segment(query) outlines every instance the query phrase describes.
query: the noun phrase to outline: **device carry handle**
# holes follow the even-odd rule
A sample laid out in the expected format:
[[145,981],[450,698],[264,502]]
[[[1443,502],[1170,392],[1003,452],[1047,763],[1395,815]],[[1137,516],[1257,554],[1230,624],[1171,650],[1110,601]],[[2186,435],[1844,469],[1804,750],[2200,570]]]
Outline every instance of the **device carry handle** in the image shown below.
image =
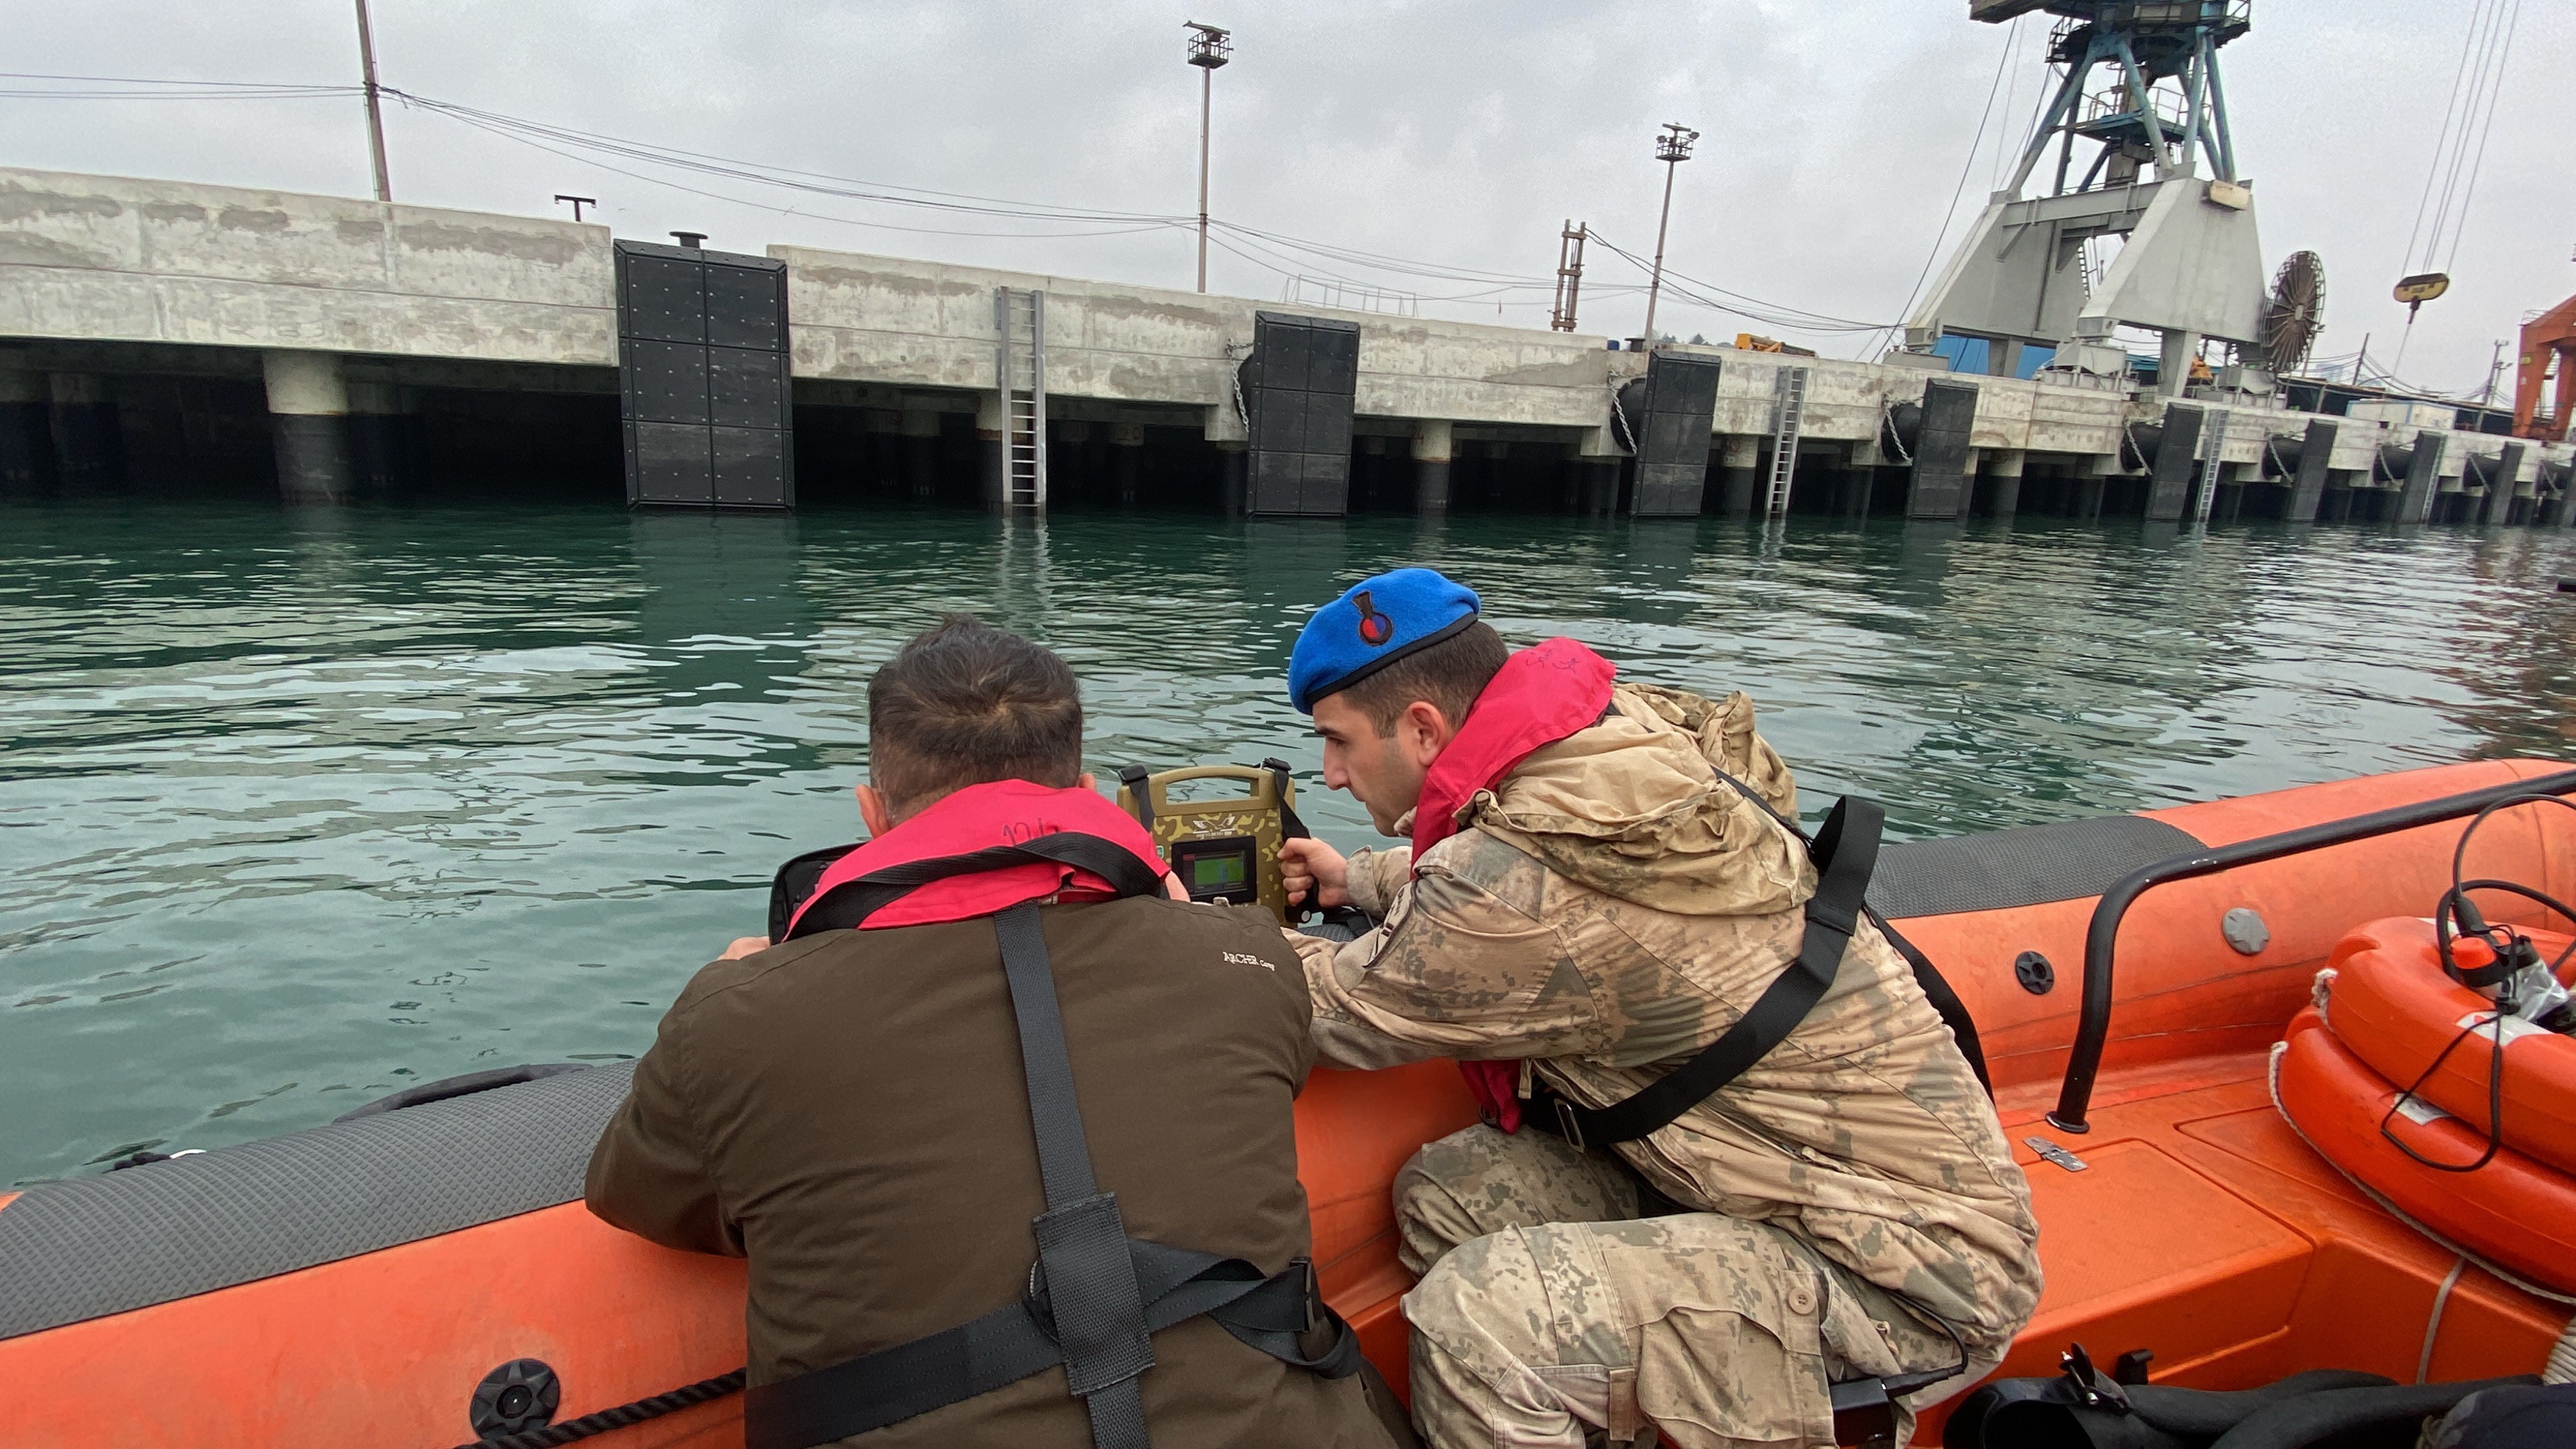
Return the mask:
[[[1120,771],[1121,782],[1135,792],[1137,784],[1129,778],[1128,770],[1136,770],[1144,779],[1144,790],[1137,795],[1148,814],[1166,812],[1170,807],[1168,789],[1170,785],[1190,780],[1219,778],[1243,781],[1256,787],[1273,782],[1271,772],[1265,769],[1231,765],[1202,765],[1145,775],[1137,766]],[[1256,789],[1245,802],[1257,806],[1273,803],[1262,799]]]

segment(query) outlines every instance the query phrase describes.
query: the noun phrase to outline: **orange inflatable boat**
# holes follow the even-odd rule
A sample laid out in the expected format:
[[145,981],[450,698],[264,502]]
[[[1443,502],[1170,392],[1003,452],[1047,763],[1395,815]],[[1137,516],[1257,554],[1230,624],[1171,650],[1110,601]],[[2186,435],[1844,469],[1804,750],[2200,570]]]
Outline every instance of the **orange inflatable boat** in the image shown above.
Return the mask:
[[[2452,850],[2471,811],[2518,788],[2576,792],[2576,771],[2539,761],[2484,761],[2180,807],[1886,848],[1870,896],[1941,967],[1979,1027],[2002,1117],[2031,1177],[2048,1288],[2001,1374],[2046,1375],[2073,1340],[2103,1359],[2144,1350],[2156,1382],[2241,1389],[2317,1366],[2364,1370],[2411,1382],[2536,1371],[2567,1327],[2571,1303],[2512,1285],[2473,1262],[2388,1210],[2363,1163],[2330,1161],[2301,1139],[2379,1141],[2367,1079],[2388,1080],[2334,1032],[2384,1008],[2421,1016],[2387,990],[2369,1006],[2351,964],[2366,952],[2412,949],[2402,919],[2427,913],[2451,882]],[[663,1250],[597,1222],[577,1201],[588,1152],[627,1078],[615,1065],[509,1083],[232,1148],[36,1187],[0,1205],[0,1442],[13,1446],[452,1446],[474,1439],[476,1410],[551,1393],[556,1426],[716,1379],[684,1406],[585,1441],[615,1449],[740,1443],[739,1400],[721,1379],[745,1358],[741,1264]],[[1475,1120],[1457,1072],[1434,1063],[1379,1073],[1317,1072],[1298,1106],[1298,1140],[1326,1291],[1395,1385],[1405,1384],[1404,1274],[1394,1255],[1389,1182],[1418,1145]],[[2513,809],[2486,821],[2471,850],[2473,873],[2576,898],[2576,814]],[[2427,1155],[2479,1151],[2484,1064],[2464,1047],[2433,1098],[2467,1146],[2427,1128]],[[2503,1109],[2513,1143],[2556,1099],[2517,1087]],[[2423,1043],[2392,1028],[2371,1045],[2401,1072]],[[2337,961],[2340,982],[2323,1019],[2309,1007],[2319,969]],[[2335,1129],[2301,1105],[2313,1097],[2374,1125]],[[2540,927],[2540,906],[2500,900],[2495,919]],[[2274,1108],[2271,1056],[2287,1033],[2280,1088],[2300,1128]],[[2472,1198],[2508,1180],[2466,1174],[2446,1186]],[[2560,1172],[2533,1142],[2526,1163]],[[1939,1409],[1917,1435],[1938,1440]]]

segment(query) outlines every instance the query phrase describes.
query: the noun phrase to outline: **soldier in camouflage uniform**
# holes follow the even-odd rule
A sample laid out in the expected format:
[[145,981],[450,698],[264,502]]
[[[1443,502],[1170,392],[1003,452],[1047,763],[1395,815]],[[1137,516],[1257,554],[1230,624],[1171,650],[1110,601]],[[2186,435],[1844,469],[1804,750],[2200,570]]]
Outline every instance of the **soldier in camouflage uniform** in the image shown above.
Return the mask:
[[[1664,1432],[1683,1447],[1832,1444],[1829,1382],[1964,1365],[1961,1373],[1908,1397],[1902,1416],[1966,1387],[1998,1361],[2034,1308],[2041,1284],[2027,1190],[1987,1096],[1898,951],[1862,924],[1828,993],[1779,1047],[1677,1120],[1641,1139],[1587,1152],[1538,1131],[1472,1127],[1422,1148],[1395,1183],[1402,1258],[1422,1279],[1407,1299],[1416,1423],[1439,1446],[1618,1444]],[[1383,924],[1349,944],[1301,938],[1321,1055],[1363,1069],[1430,1057],[1521,1061],[1522,1096],[1533,1079],[1593,1109],[1626,1099],[1728,1029],[1797,954],[1816,877],[1801,843],[1741,790],[1794,819],[1791,773],[1754,729],[1752,701],[1620,683],[1597,719],[1532,750],[1468,796],[1430,849],[1363,851],[1345,860],[1320,843],[1290,843],[1287,885],[1358,905]],[[1327,739],[1327,783],[1357,793],[1386,834],[1414,834],[1410,809],[1468,711],[1506,711],[1500,642],[1478,643],[1475,623],[1331,693],[1331,660],[1291,687]],[[1640,1219],[1639,1181],[1686,1211]],[[1375,579],[1374,613],[1413,595]]]

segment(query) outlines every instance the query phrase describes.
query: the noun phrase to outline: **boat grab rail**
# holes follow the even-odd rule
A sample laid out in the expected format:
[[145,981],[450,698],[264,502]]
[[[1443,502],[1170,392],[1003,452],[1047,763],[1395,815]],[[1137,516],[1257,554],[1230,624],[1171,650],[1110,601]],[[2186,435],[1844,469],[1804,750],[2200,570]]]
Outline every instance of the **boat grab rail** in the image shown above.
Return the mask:
[[2172,858],[2139,868],[2103,894],[2092,915],[2087,932],[2079,1023],[2056,1108],[2044,1115],[2049,1126],[2073,1134],[2089,1133],[2088,1109],[2108,1037],[2114,1003],[2114,952],[2119,929],[2132,904],[2154,887],[2283,857],[2473,815],[2495,802],[2522,795],[2576,795],[2576,769],[2301,828]]

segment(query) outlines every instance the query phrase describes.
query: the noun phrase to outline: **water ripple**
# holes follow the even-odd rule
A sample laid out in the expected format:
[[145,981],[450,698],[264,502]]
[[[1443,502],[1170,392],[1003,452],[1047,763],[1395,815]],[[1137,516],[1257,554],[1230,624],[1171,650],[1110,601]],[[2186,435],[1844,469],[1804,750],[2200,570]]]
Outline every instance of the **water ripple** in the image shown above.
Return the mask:
[[[718,519],[543,508],[386,511],[297,519],[269,509],[171,506],[11,508],[0,545],[0,866],[12,882],[0,921],[0,1180],[60,1176],[146,1145],[209,1146],[312,1124],[404,1083],[513,1061],[614,1059],[647,1045],[661,1006],[722,941],[755,928],[778,859],[858,833],[847,791],[865,768],[864,681],[906,636],[949,610],[970,610],[1048,641],[1085,679],[1093,768],[1284,755],[1311,776],[1317,754],[1280,683],[1294,633],[1312,605],[1373,570],[1414,561],[1448,568],[1486,591],[1489,618],[1519,641],[1563,632],[1608,651],[1631,673],[1707,691],[1751,690],[1814,811],[1845,789],[1881,797],[1905,836],[1997,828],[2492,754],[2576,754],[2576,602],[2548,590],[2576,561],[2566,533],[2252,528],[2202,534],[2128,524],[1760,529],[1517,518],[1319,523],[1064,515],[1043,526],[929,511]],[[1367,836],[1347,799],[1308,796],[1303,814],[1346,844]]]

